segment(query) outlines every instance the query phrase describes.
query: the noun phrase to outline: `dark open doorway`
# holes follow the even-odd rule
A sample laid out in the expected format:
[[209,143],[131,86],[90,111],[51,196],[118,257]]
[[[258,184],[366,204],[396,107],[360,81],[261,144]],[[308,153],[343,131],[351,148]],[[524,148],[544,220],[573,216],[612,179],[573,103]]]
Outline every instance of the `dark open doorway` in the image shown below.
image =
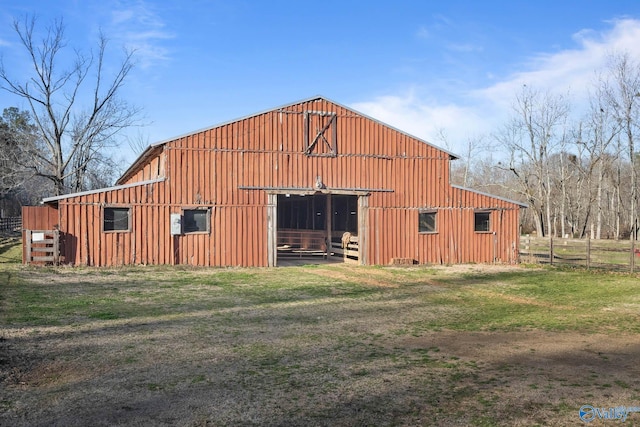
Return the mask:
[[357,235],[358,231],[358,195],[340,195],[321,193],[307,195],[293,194],[278,194],[277,199],[277,249],[278,259],[303,258],[329,259],[337,256],[346,261],[358,259]]

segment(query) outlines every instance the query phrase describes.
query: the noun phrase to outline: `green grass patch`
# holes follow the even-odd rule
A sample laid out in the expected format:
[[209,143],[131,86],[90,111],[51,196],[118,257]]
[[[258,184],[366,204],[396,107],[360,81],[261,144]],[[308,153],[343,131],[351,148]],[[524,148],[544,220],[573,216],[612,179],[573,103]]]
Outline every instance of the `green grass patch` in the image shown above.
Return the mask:
[[[359,283],[357,276],[348,280],[318,275],[317,270],[300,267],[281,269],[207,269],[131,267],[123,269],[32,268],[8,264],[0,269],[0,280],[5,309],[3,324],[74,324],[92,320],[126,319],[163,316],[202,311],[222,312],[233,309],[267,307],[279,304],[301,305],[345,300],[382,301],[401,306],[404,302],[422,306],[429,315],[392,332],[397,335],[418,334],[422,331],[449,329],[469,331],[535,329],[593,332],[602,331],[639,332],[640,288],[636,276],[556,269],[532,269],[490,274],[480,272],[457,275],[436,275],[432,270],[416,268],[385,270],[383,286]],[[318,319],[303,312],[288,315],[288,319],[308,324],[319,323]],[[364,275],[380,273],[380,267],[356,269]],[[338,272],[344,267],[321,267]],[[375,310],[369,306],[362,310]]]
[[547,268],[529,271],[502,273],[490,275],[481,274],[447,278],[437,280],[448,289],[441,293],[425,295],[425,299],[443,309],[449,307],[451,313],[417,325],[428,329],[443,328],[465,330],[499,330],[540,329],[557,331],[566,330],[589,332],[612,330],[631,332],[640,332],[640,325],[634,312],[640,309],[640,286],[635,275],[590,272],[583,270],[568,270]]
[[14,264],[22,262],[22,246],[20,238],[10,237],[4,237],[0,239],[0,264]]

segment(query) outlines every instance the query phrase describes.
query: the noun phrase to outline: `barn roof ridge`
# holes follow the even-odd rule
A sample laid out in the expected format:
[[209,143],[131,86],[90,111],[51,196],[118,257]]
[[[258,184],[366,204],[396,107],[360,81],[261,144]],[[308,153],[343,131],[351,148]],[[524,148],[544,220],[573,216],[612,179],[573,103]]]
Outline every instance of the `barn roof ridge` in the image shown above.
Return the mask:
[[321,95],[314,96],[267,109],[237,118],[229,120],[209,126],[184,133],[150,144],[118,179],[116,183],[120,183],[130,176],[130,175],[139,165],[144,164],[144,162],[154,150],[170,142],[181,138],[210,130],[271,112],[277,111],[295,105],[318,100],[322,100],[326,101],[353,112],[363,117],[418,141],[428,145],[447,154],[453,159],[458,159],[460,156],[450,151],[428,141],[361,112],[353,108],[340,103]]

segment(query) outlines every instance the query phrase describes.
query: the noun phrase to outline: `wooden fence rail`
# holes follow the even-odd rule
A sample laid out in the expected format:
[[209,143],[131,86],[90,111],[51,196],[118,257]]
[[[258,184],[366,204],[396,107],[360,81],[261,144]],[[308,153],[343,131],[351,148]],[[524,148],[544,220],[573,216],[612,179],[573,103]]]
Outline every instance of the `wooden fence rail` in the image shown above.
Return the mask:
[[299,257],[319,255],[326,258],[327,254],[327,249],[325,239],[325,232],[320,230],[308,230],[280,229],[278,232],[278,257]]
[[9,217],[7,218],[0,218],[0,231],[19,231],[22,226],[22,217]]
[[325,258],[333,256],[342,256],[344,262],[358,263],[359,259],[359,237],[350,233],[335,232],[330,242],[326,236],[326,232],[322,230],[306,230],[278,229],[277,243],[278,257],[305,257],[319,255]]
[[530,236],[521,236],[520,243],[520,261],[526,263],[539,263],[580,266],[587,268],[599,268],[613,270],[635,272],[636,264],[640,264],[640,245],[634,241],[595,240],[591,239],[568,239],[552,237],[543,238]]
[[349,263],[357,263],[359,259],[359,241],[358,236],[349,235],[345,238],[339,242],[333,241],[331,243],[331,252],[336,255],[342,255],[344,262]]
[[58,266],[60,259],[60,242],[58,230],[25,230],[25,263],[30,264],[34,263],[41,264],[51,263]]

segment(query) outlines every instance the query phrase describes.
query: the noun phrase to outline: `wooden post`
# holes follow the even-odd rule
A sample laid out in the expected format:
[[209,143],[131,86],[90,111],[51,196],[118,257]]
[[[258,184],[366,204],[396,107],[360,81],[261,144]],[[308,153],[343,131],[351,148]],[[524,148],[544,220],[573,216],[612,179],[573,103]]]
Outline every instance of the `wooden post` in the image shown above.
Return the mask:
[[331,194],[326,194],[326,200],[325,211],[326,209],[325,218],[325,224],[326,232],[325,238],[327,247],[326,249],[327,253],[327,257],[329,257],[333,254],[331,253],[332,249],[332,221],[333,217],[332,196]]
[[374,264],[380,264],[380,232],[381,226],[380,213],[380,209],[374,210],[375,216],[374,224],[375,230],[375,257]]
[[553,265],[553,260],[554,256],[553,249],[553,239],[551,235],[549,238],[549,261],[550,265]]
[[278,194],[268,194],[267,211],[267,259],[269,268],[277,266],[277,202]]
[[60,252],[59,237],[59,230],[54,230],[53,233],[53,262],[55,266],[59,265],[59,256]]
[[358,260],[360,265],[366,265],[368,256],[367,246],[368,228],[368,196],[360,195],[362,196],[358,196]]
[[635,262],[635,240],[633,235],[632,234],[630,241],[631,241],[630,250],[630,272],[632,273],[634,272]]
[[26,230],[25,235],[26,242],[25,261],[26,265],[31,263],[32,255],[32,231],[30,230]]
[[588,269],[590,268],[590,264],[591,244],[591,240],[590,236],[588,236],[586,242],[587,247],[586,248],[586,268]]
[[[342,234],[341,241],[341,245],[343,253],[343,262],[347,263],[348,259],[347,253],[350,242],[351,237],[349,232],[346,232]],[[346,235],[348,235],[350,239],[345,239]]]

